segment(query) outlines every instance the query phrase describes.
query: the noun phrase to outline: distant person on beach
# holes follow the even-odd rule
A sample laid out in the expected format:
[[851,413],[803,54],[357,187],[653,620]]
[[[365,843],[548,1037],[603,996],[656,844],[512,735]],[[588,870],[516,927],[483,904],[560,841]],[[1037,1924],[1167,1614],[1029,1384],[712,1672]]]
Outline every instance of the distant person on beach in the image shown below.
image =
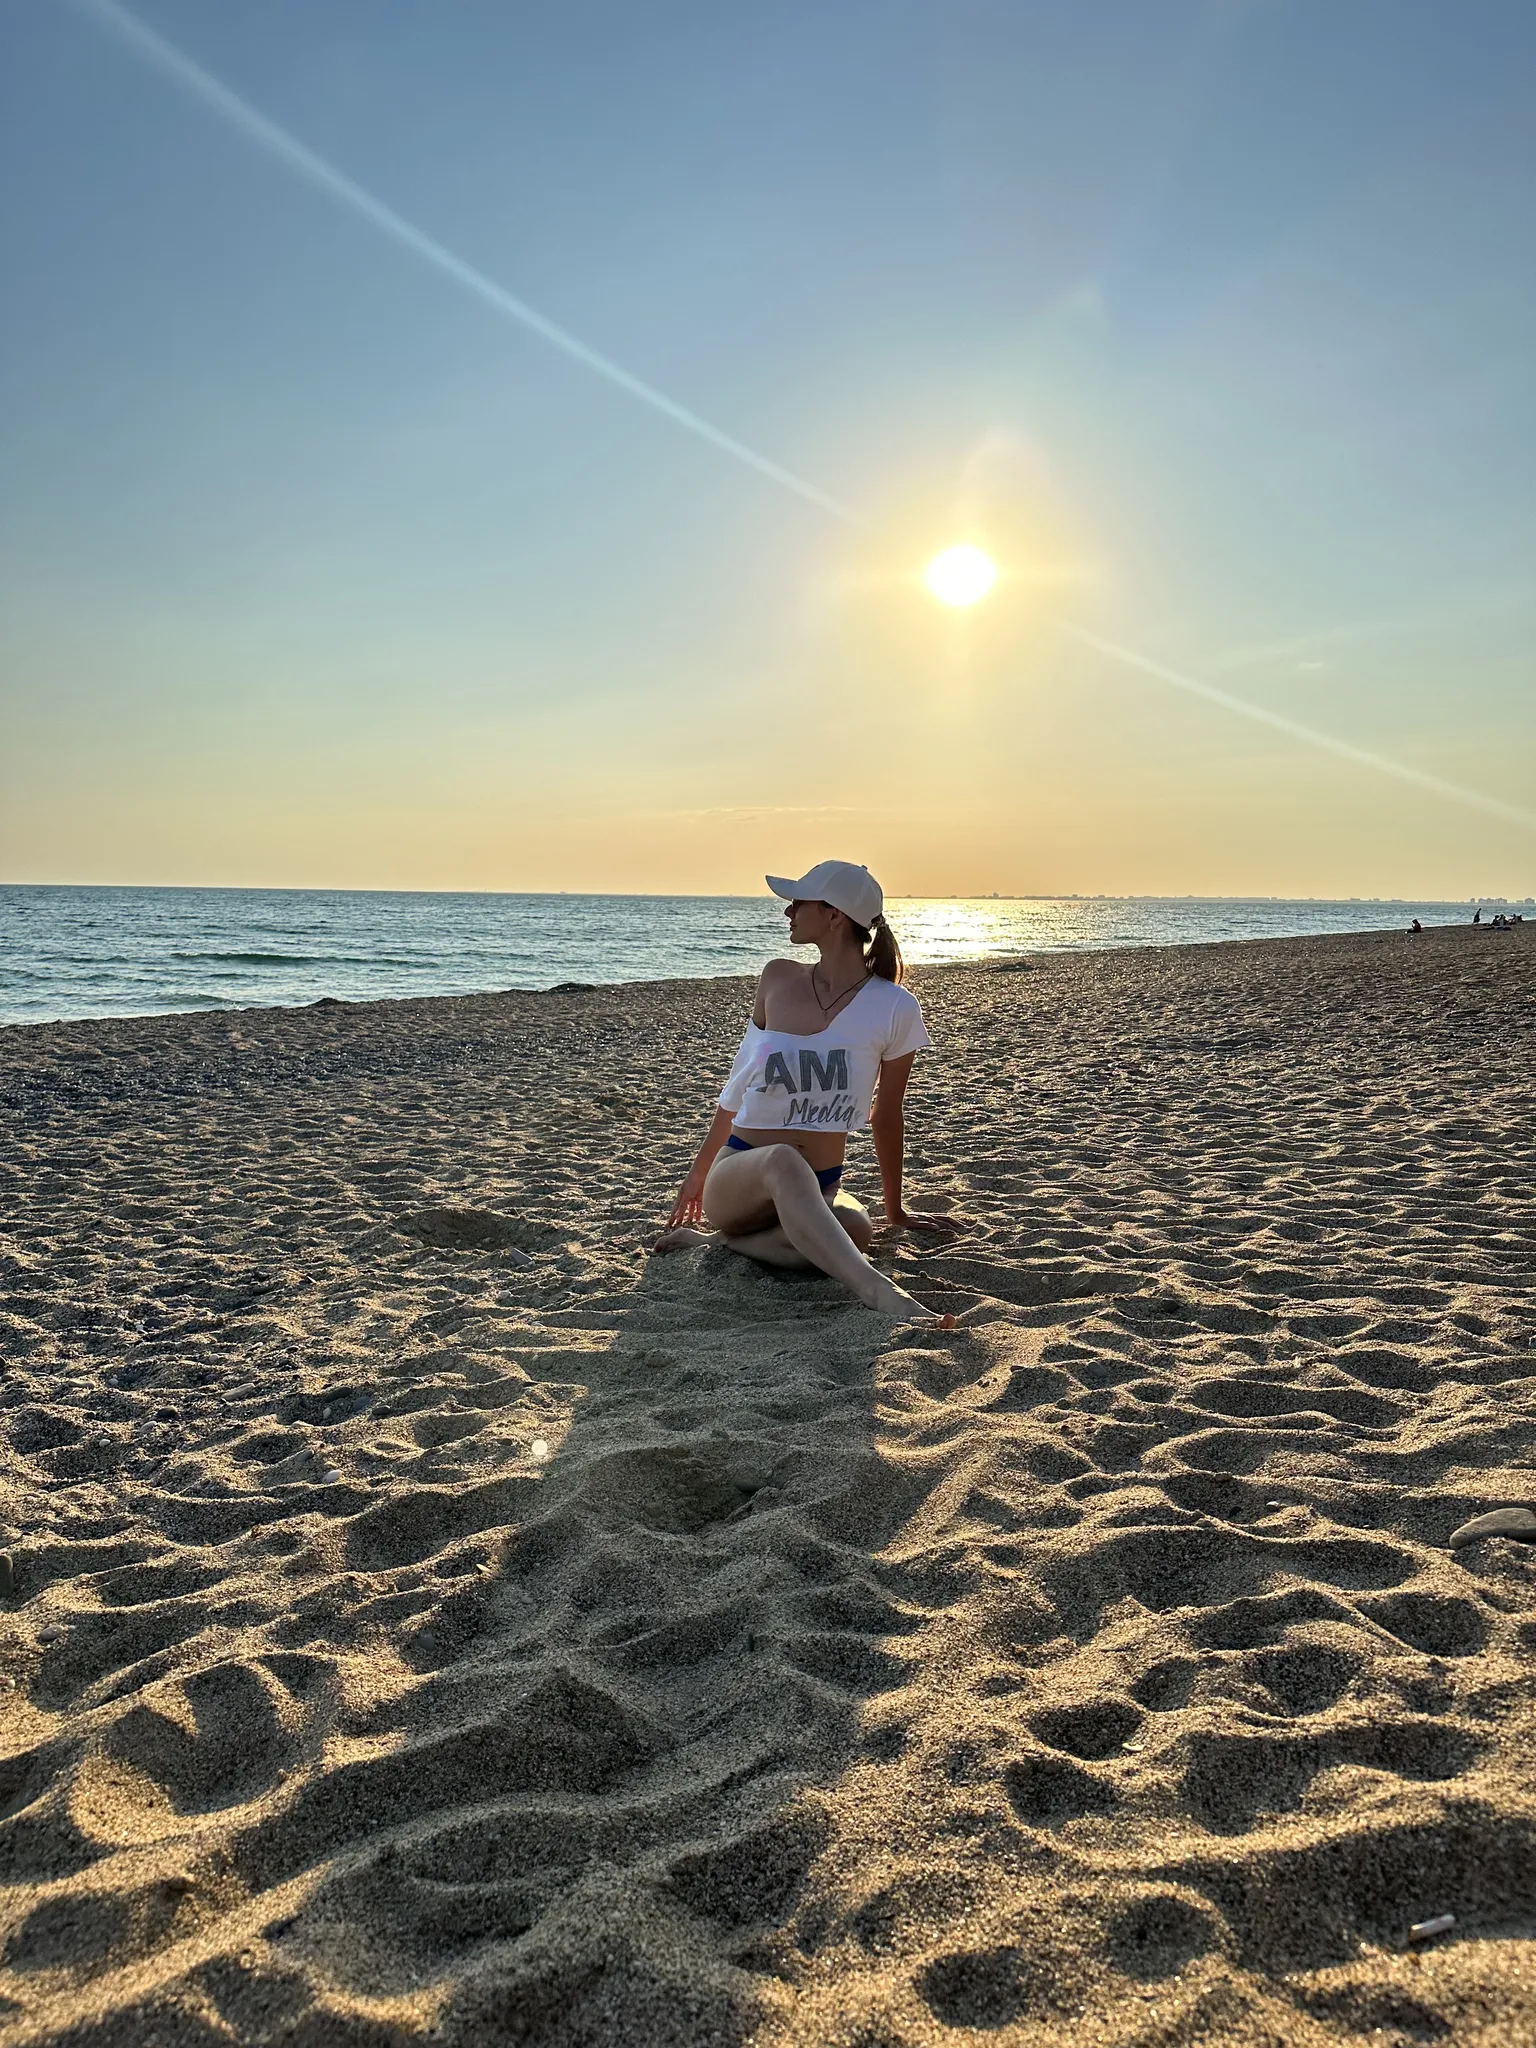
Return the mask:
[[840,1188],[848,1133],[869,1124],[881,1176],[887,1225],[932,1232],[952,1228],[948,1218],[909,1211],[903,1204],[904,1098],[916,1053],[930,1044],[919,1005],[904,983],[900,949],[883,913],[883,892],[864,866],[825,860],[799,880],[768,876],[768,887],[788,901],[789,941],[818,950],[817,964],[770,960],[758,980],[752,1018],[719,1101],[720,1106],[654,1250],[667,1253],[714,1242],[761,1263],[782,1268],[817,1268],[840,1281],[866,1306],[905,1321],[942,1321],[865,1258],[877,1227],[861,1203]]
[[1416,916],[1412,921],[1411,925],[1409,929],[1411,934],[1421,934],[1423,929],[1421,922]]
[[1479,905],[1475,910],[1472,922],[1474,926],[1481,925],[1481,910]]

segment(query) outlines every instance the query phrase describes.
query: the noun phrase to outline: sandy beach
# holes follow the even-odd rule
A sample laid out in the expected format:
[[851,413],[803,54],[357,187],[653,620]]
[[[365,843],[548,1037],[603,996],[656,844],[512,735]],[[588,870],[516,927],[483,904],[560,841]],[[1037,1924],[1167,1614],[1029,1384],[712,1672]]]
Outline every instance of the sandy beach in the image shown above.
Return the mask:
[[[893,1333],[822,1278],[765,1274],[718,1250],[647,1258],[739,1035],[749,985],[720,981],[43,1026],[0,1036],[0,2044],[397,2048],[409,2044],[1168,2044],[1426,2043],[1529,2048],[1536,2018],[1536,1541],[1449,1541],[1470,1518],[1536,1498],[1536,927],[1080,954],[914,976],[937,1048],[920,1063],[908,1118],[911,1192],[964,1220],[954,1242],[886,1241],[878,1256],[958,1329]],[[859,1141],[849,1186],[874,1200],[871,1151]]]

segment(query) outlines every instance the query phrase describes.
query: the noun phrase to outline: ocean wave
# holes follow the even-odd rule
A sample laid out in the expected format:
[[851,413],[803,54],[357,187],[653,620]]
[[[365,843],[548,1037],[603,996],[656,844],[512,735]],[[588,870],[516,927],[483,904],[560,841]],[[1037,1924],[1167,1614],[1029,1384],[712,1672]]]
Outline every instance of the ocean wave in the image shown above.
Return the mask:
[[[0,1021],[299,1005],[324,996],[363,1001],[547,987],[562,980],[596,984],[746,974],[787,947],[783,920],[767,899],[696,899],[131,890],[37,890],[0,883]],[[1000,898],[893,902],[904,950],[913,965],[994,955],[1403,927],[1417,914],[1428,924],[1463,921],[1471,906],[1376,901],[1353,903]]]
[[195,951],[173,951],[166,957],[180,962],[193,963],[260,966],[273,965],[314,967],[346,965],[368,968],[383,967],[417,968],[437,964],[419,956],[304,954],[277,952]]

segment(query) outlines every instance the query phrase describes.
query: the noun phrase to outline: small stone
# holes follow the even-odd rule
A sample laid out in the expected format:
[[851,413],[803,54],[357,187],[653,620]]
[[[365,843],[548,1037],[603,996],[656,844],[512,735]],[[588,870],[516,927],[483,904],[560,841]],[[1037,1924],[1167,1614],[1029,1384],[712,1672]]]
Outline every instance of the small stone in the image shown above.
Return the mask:
[[530,1455],[539,1462],[548,1459],[550,1455],[550,1445],[545,1439],[534,1439],[530,1445]]
[[1493,1537],[1503,1537],[1526,1541],[1536,1541],[1536,1513],[1525,1507],[1506,1507],[1483,1514],[1461,1525],[1450,1537],[1450,1548],[1454,1551]]
[[61,1624],[48,1624],[38,1631],[37,1640],[43,1644],[52,1644],[65,1640],[69,1634],[69,1629]]
[[1409,1928],[1409,1940],[1415,1942],[1433,1939],[1454,1929],[1456,1922],[1456,1914],[1447,1912],[1414,1924]]
[[0,1553],[0,1598],[9,1599],[15,1595],[15,1568],[13,1559],[9,1553]]
[[340,1482],[342,1474],[339,1468],[330,1468],[321,1475],[320,1484],[325,1485],[330,1485]]

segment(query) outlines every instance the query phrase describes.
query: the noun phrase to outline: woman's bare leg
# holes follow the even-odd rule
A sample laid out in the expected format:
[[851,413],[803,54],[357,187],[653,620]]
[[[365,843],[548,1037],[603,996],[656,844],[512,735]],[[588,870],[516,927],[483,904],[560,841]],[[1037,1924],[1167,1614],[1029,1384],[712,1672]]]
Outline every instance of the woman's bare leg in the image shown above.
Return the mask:
[[876,1224],[862,1203],[839,1187],[830,1204],[833,1215],[860,1253],[867,1254],[877,1232]]
[[[868,1262],[828,1203],[811,1167],[792,1146],[776,1144],[720,1156],[711,1170],[704,1194],[706,1213],[730,1249],[771,1265],[809,1264],[841,1282],[868,1307],[904,1320],[942,1321]],[[750,1227],[769,1207],[778,1217],[777,1227]]]
[[[818,1270],[815,1263],[796,1247],[779,1222],[754,1232],[718,1236],[717,1241],[726,1248],[764,1264],[787,1270]],[[867,1251],[876,1233],[873,1221],[860,1202],[839,1190],[833,1199],[822,1194],[831,1215],[860,1254]]]
[[[809,1259],[796,1250],[777,1221],[756,1231],[725,1236],[717,1230],[683,1226],[667,1230],[650,1246],[653,1252],[664,1253],[719,1244],[763,1263],[789,1270],[817,1270]],[[867,1253],[878,1231],[874,1221],[858,1199],[840,1189],[829,1202],[831,1212],[860,1253]]]

